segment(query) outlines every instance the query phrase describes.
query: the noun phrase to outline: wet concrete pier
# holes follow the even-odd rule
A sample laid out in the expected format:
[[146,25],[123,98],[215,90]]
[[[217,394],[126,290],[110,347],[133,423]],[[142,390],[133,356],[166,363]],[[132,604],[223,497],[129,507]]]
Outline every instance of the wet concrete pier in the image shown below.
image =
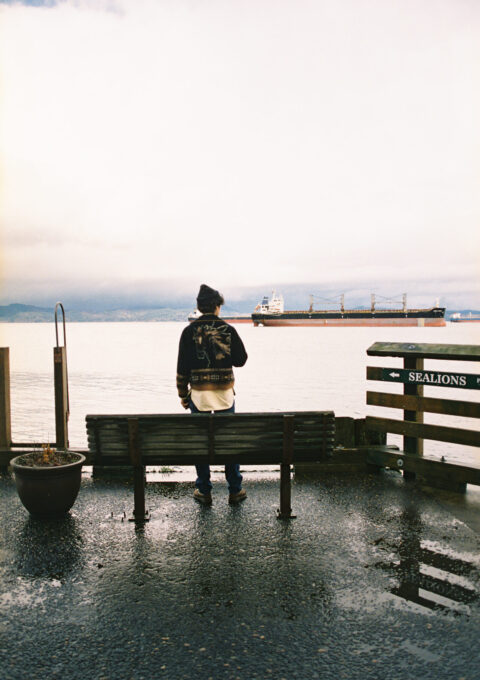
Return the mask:
[[427,493],[392,471],[361,478],[330,476],[323,479],[293,482],[293,504],[296,520],[277,521],[278,481],[245,474],[248,499],[239,507],[228,506],[225,483],[215,482],[212,508],[194,504],[192,483],[148,483],[147,504],[152,520],[141,527],[122,519],[133,507],[132,486],[123,482],[85,478],[72,513],[60,520],[31,519],[18,500],[12,477],[0,477],[1,544],[0,549],[0,675],[3,680],[73,678],[124,680],[177,679],[302,678],[474,680],[480,678],[478,643],[480,628],[480,531],[478,497]]

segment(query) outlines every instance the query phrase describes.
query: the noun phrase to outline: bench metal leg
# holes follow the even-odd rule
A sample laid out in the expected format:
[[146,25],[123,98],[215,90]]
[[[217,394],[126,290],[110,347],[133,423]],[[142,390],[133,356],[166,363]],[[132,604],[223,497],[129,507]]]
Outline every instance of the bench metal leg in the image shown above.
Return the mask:
[[148,513],[145,512],[145,467],[142,463],[142,458],[139,437],[139,427],[138,418],[128,418],[128,425],[129,456],[133,466],[134,480],[134,507],[133,516],[129,521],[144,522],[149,520]]
[[277,512],[277,519],[289,519],[296,517],[292,515],[291,504],[291,477],[290,464],[286,463],[280,463],[280,508]]
[[142,522],[149,521],[148,511],[145,510],[145,466],[134,466],[134,505],[133,516],[128,521]]

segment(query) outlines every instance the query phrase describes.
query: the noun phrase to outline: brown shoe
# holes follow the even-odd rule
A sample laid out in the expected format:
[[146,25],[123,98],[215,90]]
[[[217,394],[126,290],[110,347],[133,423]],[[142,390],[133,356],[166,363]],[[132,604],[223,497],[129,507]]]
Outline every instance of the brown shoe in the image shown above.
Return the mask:
[[242,489],[238,492],[233,494],[229,494],[229,503],[232,504],[238,503],[246,499],[247,495],[245,490],[243,489]]
[[199,502],[206,505],[211,505],[212,503],[212,498],[211,494],[203,494],[196,488],[193,495],[194,499]]

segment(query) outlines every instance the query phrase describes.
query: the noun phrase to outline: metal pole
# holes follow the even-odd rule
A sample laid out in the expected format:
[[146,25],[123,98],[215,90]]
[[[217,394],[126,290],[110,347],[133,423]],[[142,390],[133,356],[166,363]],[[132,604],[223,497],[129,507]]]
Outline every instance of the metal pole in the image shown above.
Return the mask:
[[[55,401],[56,444],[57,448],[67,449],[69,445],[68,434],[68,422],[70,410],[69,399],[66,336],[66,326],[65,311],[62,303],[57,301],[54,312],[55,320],[56,346],[54,349],[54,379]],[[64,345],[59,347],[58,322],[57,310],[61,307],[63,319],[63,337]]]
[[9,347],[0,349],[0,448],[10,448],[12,443],[11,428],[11,412],[10,389],[10,376]]
[[55,321],[56,343],[56,347],[59,347],[58,322],[57,312],[59,307],[60,307],[62,311],[63,329],[63,345],[65,349],[65,364],[66,376],[67,414],[67,420],[70,413],[69,393],[68,386],[68,375],[67,354],[66,350],[67,346],[66,335],[66,320],[65,311],[62,302],[57,302],[55,306]]
[[68,385],[67,378],[66,347],[54,347],[54,382],[55,404],[56,448],[67,449],[69,445],[68,436]]

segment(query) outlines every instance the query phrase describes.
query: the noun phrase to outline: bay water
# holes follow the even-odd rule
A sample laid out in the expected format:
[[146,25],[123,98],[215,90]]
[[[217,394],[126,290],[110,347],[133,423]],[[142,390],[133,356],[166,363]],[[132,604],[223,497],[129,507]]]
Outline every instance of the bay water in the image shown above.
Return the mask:
[[[366,381],[366,365],[401,368],[402,359],[367,357],[366,351],[374,342],[439,343],[480,344],[480,324],[449,324],[440,328],[267,328],[244,324],[236,325],[250,357],[244,367],[236,369],[236,408],[238,412],[265,411],[334,410],[337,416],[363,417],[377,415],[402,419],[402,411],[366,406],[366,389],[401,393],[402,385]],[[67,323],[66,333],[70,405],[69,436],[71,448],[86,446],[85,414],[183,413],[175,388],[176,363],[179,338],[186,323],[178,322],[124,323]],[[55,441],[53,369],[53,348],[56,343],[54,323],[0,323],[0,346],[10,347],[12,434],[14,442]],[[480,467],[480,454],[476,448],[425,441],[425,454]],[[426,386],[424,395],[480,401],[480,390],[471,390]],[[427,369],[480,373],[478,362],[425,361]],[[479,429],[478,422],[472,419],[425,414],[425,422]],[[401,438],[389,434],[388,443],[401,445]],[[63,344],[63,334],[60,327],[60,344]]]

